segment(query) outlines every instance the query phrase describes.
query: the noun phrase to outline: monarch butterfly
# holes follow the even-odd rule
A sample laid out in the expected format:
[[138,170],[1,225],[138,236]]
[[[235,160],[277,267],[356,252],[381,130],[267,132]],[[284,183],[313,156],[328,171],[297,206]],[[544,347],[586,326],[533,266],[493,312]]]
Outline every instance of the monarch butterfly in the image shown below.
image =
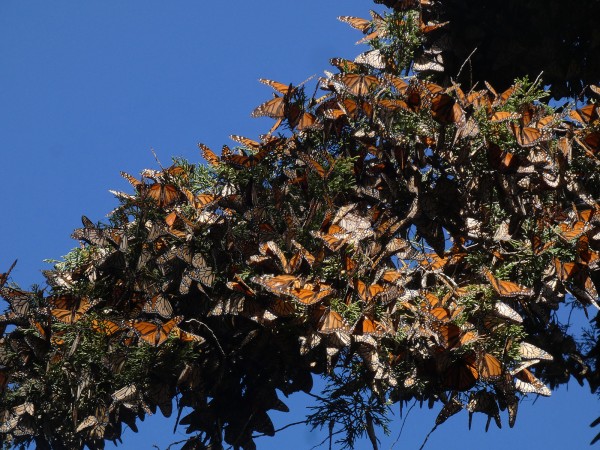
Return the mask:
[[362,315],[357,322],[353,327],[353,335],[364,336],[371,336],[380,337],[386,335],[394,335],[394,329],[392,324],[388,322],[384,321],[377,321],[373,319],[367,315]]
[[292,245],[297,249],[304,260],[312,267],[318,259],[314,256],[299,243],[296,241],[292,239]]
[[501,296],[505,297],[528,296],[532,296],[535,292],[530,288],[524,287],[512,282],[498,279],[486,268],[484,268],[481,270],[490,283],[495,291]]
[[490,119],[491,122],[505,122],[505,121],[518,119],[522,116],[518,113],[516,113],[504,111],[498,111],[493,114]]
[[337,68],[342,72],[347,73],[351,73],[360,72],[361,68],[358,64],[352,61],[342,58],[331,58],[329,61],[331,65],[335,66]]
[[109,426],[108,417],[104,415],[100,420],[96,415],[91,415],[82,420],[76,429],[77,434],[78,433],[86,429],[92,427],[89,431],[89,436],[94,439],[103,439],[105,436],[107,427]]
[[336,18],[339,19],[338,20],[348,24],[352,27],[364,33],[365,33],[371,28],[372,24],[369,20],[351,16],[340,16]]
[[440,425],[446,421],[450,417],[458,413],[463,409],[465,405],[459,400],[455,396],[448,401],[444,405],[438,414],[435,420],[436,426]]
[[321,316],[318,322],[317,329],[320,333],[327,334],[343,331],[349,331],[349,327],[347,323],[343,317],[338,313],[330,308],[324,308]]
[[101,301],[97,299],[91,301],[86,298],[69,297],[61,296],[61,297],[48,301],[56,306],[51,309],[51,315],[58,320],[67,324],[73,324],[80,320],[87,312],[90,309]]
[[386,60],[380,49],[375,49],[362,53],[355,58],[354,62],[357,63],[367,65],[373,68],[378,69],[385,69],[387,64]]
[[156,347],[160,345],[166,341],[174,327],[180,323],[183,319],[183,316],[177,316],[163,324],[143,321],[135,321],[131,320],[126,323],[128,327],[132,329],[139,338]]
[[497,379],[503,374],[502,365],[500,361],[495,357],[489,353],[485,353],[482,357],[479,358],[479,374],[482,379],[486,381]]
[[260,250],[263,254],[272,256],[276,256],[279,262],[281,267],[286,274],[290,274],[295,272],[299,266],[301,262],[301,252],[296,252],[289,261],[288,261],[283,253],[277,244],[273,241],[268,241],[261,246]]
[[111,397],[114,402],[122,403],[130,401],[138,397],[138,390],[135,384],[130,384],[114,392]]
[[256,295],[255,291],[248,286],[237,273],[234,277],[234,281],[227,282],[226,286],[230,289],[235,291],[240,292],[246,296],[251,297],[255,297]]
[[580,237],[592,228],[588,222],[577,221],[573,225],[569,225],[565,223],[560,223],[559,226],[560,230],[559,235],[568,242],[572,240]]
[[195,267],[192,269],[187,269],[185,273],[193,280],[198,282],[207,287],[212,287],[215,278],[215,274],[211,267],[206,265],[202,265],[199,267]]
[[569,115],[571,118],[585,125],[589,124],[593,122],[599,118],[598,108],[596,104],[592,103],[580,109],[571,111]]
[[436,23],[431,23],[427,24],[421,21],[420,24],[420,29],[422,33],[426,34],[436,30],[443,27],[449,23],[450,22]]
[[273,299],[268,307],[270,311],[274,314],[279,317],[288,317],[294,315],[296,311],[296,308],[292,302],[282,298]]
[[17,260],[15,260],[7,271],[8,272],[2,273],[0,273],[0,288],[4,286],[11,272],[15,266],[17,262]]
[[377,77],[370,75],[347,73],[349,74],[337,75],[332,78],[332,81],[341,83],[342,89],[358,97],[363,97],[380,84],[380,83]]
[[155,405],[152,409],[154,413],[157,405],[164,417],[170,417],[172,413],[172,398],[174,395],[174,389],[167,383],[162,382],[158,380],[154,380],[146,392],[146,398],[150,400],[151,404]]
[[279,275],[275,276],[265,275],[253,277],[251,281],[263,287],[273,294],[287,294],[292,287],[301,288],[299,287],[303,284],[300,278],[294,275]]
[[515,387],[519,392],[526,393],[533,393],[538,394],[544,396],[550,396],[551,392],[549,388],[542,383],[538,378],[534,376],[532,372],[527,369],[524,369],[519,372],[515,374],[515,380],[514,378]]
[[522,323],[523,319],[519,313],[505,303],[500,301],[497,301],[494,306],[495,314],[500,317],[511,320],[517,323]]
[[473,387],[478,379],[479,375],[476,365],[476,359],[472,354],[468,353],[459,358],[457,361],[450,363],[444,371],[443,383],[446,388],[461,391],[465,391]]
[[354,289],[357,293],[360,299],[366,303],[370,303],[374,301],[374,299],[385,291],[384,287],[378,284],[372,284],[368,286],[362,281],[357,279],[354,282]]
[[492,167],[502,173],[531,173],[535,172],[535,166],[525,159],[520,156],[501,149],[499,146],[493,143],[489,143],[487,150],[487,155],[488,161]]
[[505,105],[508,100],[513,94],[516,90],[518,86],[516,84],[510,87],[501,94],[499,95],[491,85],[485,80],[485,84],[488,90],[492,95],[494,99],[492,103],[492,107],[501,107]]
[[197,342],[201,343],[206,342],[204,338],[198,335],[183,330],[176,326],[173,330],[172,333],[174,336],[183,342]]
[[540,348],[532,344],[525,342],[521,342],[519,345],[519,354],[522,359],[533,360],[541,360],[552,361],[553,359],[552,355]]
[[300,288],[292,287],[288,293],[294,300],[304,305],[312,305],[321,301],[325,298],[335,293],[335,290],[328,285],[320,284],[313,285],[309,284],[305,284]]
[[537,128],[527,127],[521,127],[513,122],[510,122],[510,128],[514,135],[516,139],[518,144],[522,147],[528,147],[535,146],[546,138]]
[[389,74],[385,74],[383,80],[388,84],[392,86],[396,90],[398,94],[403,95],[405,94],[409,87],[409,84],[405,82],[402,78]]
[[125,172],[121,172],[121,175],[135,188],[139,191],[142,196],[146,196],[158,203],[159,207],[163,208],[170,205],[179,199],[180,194],[177,188],[172,184],[165,184],[156,182],[149,185],[137,179],[131,175]]
[[331,225],[329,228],[327,234],[320,231],[311,231],[311,235],[318,238],[322,240],[327,247],[332,251],[335,252],[339,251],[342,247],[348,243],[350,235],[347,232],[337,225]]
[[499,408],[494,395],[486,390],[481,390],[470,394],[468,403],[466,408],[469,412],[469,430],[472,422],[472,416],[474,412],[481,412],[487,414],[488,418],[485,430],[488,431],[491,419],[494,418],[496,425],[501,429],[501,424],[499,412]]
[[104,320],[93,319],[91,323],[91,329],[96,332],[110,336],[121,330],[120,326],[113,322],[109,320],[103,319]]
[[172,317],[173,311],[172,305],[170,303],[163,295],[157,294],[148,300],[143,304],[142,311],[146,313],[157,314],[166,319]]
[[213,204],[218,200],[217,196],[210,194],[201,194],[195,195],[186,188],[181,188],[181,190],[187,199],[189,204],[198,211],[200,211],[209,206]]
[[213,167],[219,167],[221,164],[220,158],[207,146],[201,143],[198,143],[198,146],[202,154],[202,157]]
[[442,124],[450,124],[454,123],[457,124],[463,122],[465,117],[462,109],[458,103],[449,95],[441,92],[432,98],[430,108],[433,119]]
[[12,311],[19,317],[23,317],[28,315],[32,301],[34,300],[35,296],[33,292],[23,291],[16,289],[2,286],[0,289],[0,294],[9,304]]
[[260,105],[251,112],[251,117],[261,117],[265,116],[277,119],[284,119],[288,114],[291,106],[290,101],[293,95],[298,87],[294,87],[290,84],[286,89],[282,83],[269,80],[260,79],[260,81],[270,86],[279,92],[283,94],[283,96],[276,96],[272,99],[265,102]]
[[71,236],[73,239],[82,240],[92,245],[103,247],[111,244],[114,247],[123,249],[123,232],[119,230],[108,228],[98,228],[90,219],[83,215],[81,219],[84,226],[84,228],[74,230]]
[[239,169],[248,168],[254,167],[261,161],[271,152],[268,148],[265,148],[260,151],[254,154],[248,154],[250,155],[242,154],[243,155],[233,154],[227,155],[222,156],[222,160]]

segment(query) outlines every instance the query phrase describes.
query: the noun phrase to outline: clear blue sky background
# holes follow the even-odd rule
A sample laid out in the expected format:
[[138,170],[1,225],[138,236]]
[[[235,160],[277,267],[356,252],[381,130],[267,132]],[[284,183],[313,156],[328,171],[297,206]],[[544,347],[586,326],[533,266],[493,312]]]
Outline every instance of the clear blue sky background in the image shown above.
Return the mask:
[[[144,168],[158,168],[150,151],[153,147],[164,165],[169,165],[171,156],[182,156],[195,163],[201,160],[196,144],[200,141],[218,151],[232,133],[256,138],[270,127],[270,119],[250,119],[249,112],[271,96],[271,90],[257,82],[259,76],[294,84],[327,68],[330,56],[352,57],[367,48],[353,46],[360,34],[334,19],[339,15],[367,16],[372,4],[366,0],[244,1],[214,2],[179,0],[170,2],[151,0],[55,1],[1,0],[0,9],[0,179],[4,187],[0,225],[0,272],[19,257],[13,278],[23,286],[43,282],[44,258],[59,258],[77,244],[68,237],[84,213],[97,222],[117,204],[107,189],[130,189],[119,173],[120,169],[135,174]],[[531,397],[522,402],[515,428],[509,430],[504,416],[505,428],[484,433],[484,417],[475,417],[473,431],[467,431],[467,412],[455,416],[432,435],[426,449],[541,449],[586,448],[595,431],[587,426],[600,412],[596,397],[574,384],[555,392],[551,399]],[[150,417],[141,426],[142,436],[126,431],[122,448],[150,448],[154,443],[163,449],[170,443],[183,438],[183,430],[172,435],[173,420]],[[439,406],[433,411],[413,409],[395,449],[417,449],[432,425]],[[326,436],[297,426],[273,438],[259,439],[259,449],[309,449]],[[276,427],[302,419],[307,398],[299,396],[288,399],[292,414],[276,414]],[[382,449],[389,449],[399,433],[400,420],[393,421],[391,438],[383,440]]]

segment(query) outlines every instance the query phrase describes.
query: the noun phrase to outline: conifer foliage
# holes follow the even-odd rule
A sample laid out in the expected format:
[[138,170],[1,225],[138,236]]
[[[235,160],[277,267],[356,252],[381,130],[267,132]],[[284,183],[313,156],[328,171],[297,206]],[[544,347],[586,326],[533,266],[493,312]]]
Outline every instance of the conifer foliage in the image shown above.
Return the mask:
[[[370,47],[353,61],[333,57],[324,77],[297,85],[261,79],[275,96],[257,107],[251,115],[274,118],[273,127],[257,141],[234,134],[219,154],[200,143],[205,165],[178,160],[168,168],[141,171],[141,176],[122,174],[132,185],[130,192],[113,192],[119,202],[107,224],[95,224],[85,217],[72,237],[82,244],[46,274],[47,289],[29,292],[18,287],[6,272],[0,279],[0,294],[8,302],[0,345],[0,436],[12,448],[34,443],[39,449],[103,448],[105,440],[119,440],[124,424],[136,431],[136,420],[150,413],[177,414],[178,425],[191,434],[184,448],[255,448],[254,437],[275,433],[268,411],[288,411],[279,395],[311,390],[313,374],[325,374],[332,382],[310,422],[315,426],[334,425],[346,432],[340,443],[350,447],[358,436],[367,435],[376,448],[375,426],[385,424],[385,402],[418,399],[441,406],[436,424],[463,410],[485,414],[500,426],[504,414],[512,427],[523,395],[550,395],[550,389],[574,377],[598,388],[596,335],[581,343],[563,329],[554,311],[570,306],[594,314],[598,306],[600,231],[599,113],[594,101],[552,108],[540,83],[523,77],[501,93],[483,81],[476,86],[430,82],[426,64],[413,58],[429,34],[443,29],[444,23],[422,22],[422,2],[398,2],[384,16],[373,12],[368,19],[341,16]],[[600,92],[592,86],[591,99]]]

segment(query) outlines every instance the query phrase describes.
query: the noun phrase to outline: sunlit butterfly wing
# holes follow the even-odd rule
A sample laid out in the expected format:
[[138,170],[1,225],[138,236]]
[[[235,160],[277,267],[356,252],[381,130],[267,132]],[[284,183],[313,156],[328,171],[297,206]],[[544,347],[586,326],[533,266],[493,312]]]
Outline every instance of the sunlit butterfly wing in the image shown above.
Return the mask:
[[27,316],[35,296],[33,292],[24,291],[2,286],[4,287],[0,287],[0,294],[9,304],[11,309],[17,316],[22,317]]
[[0,273],[0,287],[3,287],[7,280],[10,275],[11,272],[15,266],[17,262],[17,260],[16,259],[5,273]]
[[497,279],[488,269],[484,268],[483,272],[495,291],[501,296],[505,297],[528,296],[532,296],[535,292],[530,288],[524,287],[517,284],[509,281],[501,280]]
[[167,340],[173,328],[183,320],[183,316],[177,316],[163,324],[150,322],[138,321],[129,321],[125,323],[135,332],[138,337],[153,346],[159,346]]
[[163,295],[158,294],[144,302],[142,309],[143,312],[153,314],[157,314],[166,319],[172,317],[173,311],[172,305],[170,303]]
[[520,392],[525,393],[533,393],[538,394],[544,396],[550,396],[551,392],[549,388],[545,385],[527,369],[523,369],[523,370],[517,373],[514,380],[515,384],[515,388]]

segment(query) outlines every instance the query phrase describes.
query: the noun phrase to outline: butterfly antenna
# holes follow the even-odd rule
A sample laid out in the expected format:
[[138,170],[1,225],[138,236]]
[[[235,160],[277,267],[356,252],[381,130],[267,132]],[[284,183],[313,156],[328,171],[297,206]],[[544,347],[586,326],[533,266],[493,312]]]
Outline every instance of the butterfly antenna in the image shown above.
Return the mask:
[[162,170],[164,171],[165,170],[160,161],[156,153],[152,147],[151,149],[150,149],[157,163],[161,169]]

